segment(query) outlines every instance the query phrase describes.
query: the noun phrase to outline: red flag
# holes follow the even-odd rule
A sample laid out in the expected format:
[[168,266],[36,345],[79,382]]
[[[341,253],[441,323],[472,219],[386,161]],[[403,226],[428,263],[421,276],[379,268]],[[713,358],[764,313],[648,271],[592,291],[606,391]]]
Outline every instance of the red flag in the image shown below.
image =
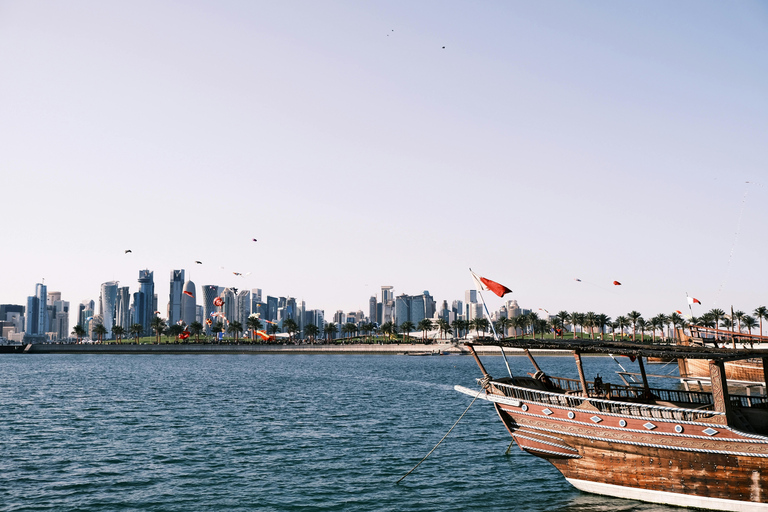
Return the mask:
[[512,290],[501,284],[486,278],[478,276],[472,272],[471,272],[477,286],[481,290],[489,290],[496,294],[497,296],[502,297],[507,293],[512,293]]
[[689,304],[695,304],[693,303],[700,304],[701,306],[701,302],[697,299],[692,297],[688,297],[688,300]]
[[621,283],[617,281],[613,281],[613,284],[616,285],[621,285]]

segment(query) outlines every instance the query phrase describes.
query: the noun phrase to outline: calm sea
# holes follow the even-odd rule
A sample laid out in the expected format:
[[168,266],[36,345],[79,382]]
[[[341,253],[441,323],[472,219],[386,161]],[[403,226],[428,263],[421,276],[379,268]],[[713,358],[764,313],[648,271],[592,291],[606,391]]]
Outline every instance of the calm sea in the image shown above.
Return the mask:
[[[460,356],[431,357],[316,355],[0,355],[0,511],[76,510],[81,511],[242,511],[246,510],[303,511],[465,511],[681,511],[677,509],[584,494],[570,487],[551,465],[514,447],[505,454],[511,440],[489,403],[478,400],[450,435],[424,463],[399,484],[395,482],[430,451],[472,401],[452,389],[455,383],[474,388],[479,372],[472,358]],[[610,358],[588,358],[585,366],[590,377],[599,372],[607,382],[618,382],[613,373],[618,367]],[[539,358],[540,365],[551,373],[574,375],[572,357]],[[502,358],[492,356],[485,365],[494,376],[506,373]],[[514,372],[532,371],[525,358],[510,358]]]

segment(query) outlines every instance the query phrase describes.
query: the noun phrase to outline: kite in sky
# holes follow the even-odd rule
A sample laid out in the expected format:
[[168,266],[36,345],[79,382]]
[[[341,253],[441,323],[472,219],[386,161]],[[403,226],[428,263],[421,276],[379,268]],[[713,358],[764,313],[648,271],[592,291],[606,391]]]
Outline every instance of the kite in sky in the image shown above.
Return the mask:
[[216,297],[213,302],[214,306],[219,307],[223,306],[224,302],[222,298],[220,297]]
[[252,240],[253,242],[257,242],[257,239],[253,238]]
[[701,305],[701,303],[698,299],[691,297],[687,297],[688,303],[691,304],[697,304]]
[[679,310],[674,311],[678,314],[682,315],[682,312]]
[[613,282],[613,286],[614,285],[620,286],[622,284],[619,282],[614,280]]
[[185,290],[184,292],[183,290],[183,294],[188,295],[190,297],[194,298],[194,294],[189,291]]
[[132,253],[132,250],[129,249],[125,250],[126,255],[128,253]]
[[574,278],[574,280],[578,282],[582,282],[582,280],[578,278]]
[[234,275],[238,276],[242,276],[242,274],[238,272],[233,272]]
[[197,260],[194,262],[197,264],[202,264],[202,262]]

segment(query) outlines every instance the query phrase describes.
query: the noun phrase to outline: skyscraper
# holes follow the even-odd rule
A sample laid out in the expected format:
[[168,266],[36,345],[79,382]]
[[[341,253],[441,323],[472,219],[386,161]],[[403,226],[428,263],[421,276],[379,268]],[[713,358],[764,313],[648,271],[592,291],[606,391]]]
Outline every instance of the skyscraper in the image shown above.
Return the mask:
[[49,326],[47,304],[47,286],[37,282],[35,290],[35,295],[28,297],[26,312],[26,334],[44,336]]
[[115,323],[115,314],[117,298],[117,291],[119,283],[115,281],[110,282],[106,282],[101,285],[101,290],[99,300],[99,314],[102,318],[103,325],[107,330],[107,332],[102,339],[112,339],[112,328]]
[[251,312],[251,298],[250,291],[246,290],[240,290],[237,295],[236,320],[239,322],[245,327],[245,323],[247,319]]
[[216,306],[214,306],[214,301],[216,297],[218,297],[218,285],[205,285],[202,287],[203,301],[203,321],[206,326],[206,332],[210,334],[210,326],[205,322],[210,319],[212,321],[215,319],[210,315],[216,311]]
[[370,297],[369,302],[369,322],[373,323],[377,323],[377,299],[375,295]]
[[130,329],[132,323],[131,320],[130,296],[129,287],[119,287],[116,294],[115,313],[115,324],[120,326],[127,331]]
[[394,320],[395,325],[399,327],[403,322],[410,321],[411,297],[405,294],[402,294],[395,299],[394,316]]
[[195,284],[189,280],[184,283],[181,301],[181,314],[180,318],[184,324],[189,325],[196,321],[196,291]]
[[182,299],[185,282],[184,281],[185,272],[182,268],[181,270],[172,270],[170,276],[170,288],[168,308],[168,325],[175,325],[182,317]]
[[139,290],[134,296],[135,318],[135,323],[141,324],[144,333],[150,333],[150,324],[154,316],[155,297],[154,290],[153,272],[146,269],[139,271]]

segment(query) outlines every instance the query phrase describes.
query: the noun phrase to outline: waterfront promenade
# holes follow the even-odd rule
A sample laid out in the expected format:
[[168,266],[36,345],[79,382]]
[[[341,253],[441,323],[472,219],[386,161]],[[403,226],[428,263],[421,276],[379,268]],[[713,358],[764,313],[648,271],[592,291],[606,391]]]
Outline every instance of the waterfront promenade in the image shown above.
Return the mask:
[[[469,349],[462,343],[410,344],[335,344],[331,345],[319,344],[208,344],[201,343],[181,344],[124,344],[33,344],[26,346],[22,353],[27,354],[255,354],[343,354],[378,355],[469,355]],[[483,355],[501,355],[499,348],[490,346],[476,346],[477,352]],[[507,355],[520,355],[523,351],[519,349],[505,349]]]

